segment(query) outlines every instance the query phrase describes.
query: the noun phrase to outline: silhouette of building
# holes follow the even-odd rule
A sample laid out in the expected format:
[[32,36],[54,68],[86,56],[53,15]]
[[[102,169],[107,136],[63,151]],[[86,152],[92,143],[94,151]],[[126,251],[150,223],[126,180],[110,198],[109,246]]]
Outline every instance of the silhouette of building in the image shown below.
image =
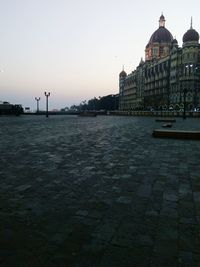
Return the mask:
[[14,115],[18,116],[22,114],[23,114],[24,110],[23,112],[23,107],[19,104],[10,104],[9,102],[5,101],[0,101],[0,116],[3,115]]
[[159,21],[159,28],[152,34],[148,43],[145,49],[145,62],[142,58],[136,69],[129,74],[125,73],[124,68],[119,75],[119,109],[122,110],[171,110],[180,110],[184,109],[189,110],[200,108],[200,52],[199,35],[197,31],[192,27],[192,18],[190,28],[183,36],[183,42],[182,47],[179,47],[177,40],[173,38],[172,34],[165,28],[165,17],[161,14]]

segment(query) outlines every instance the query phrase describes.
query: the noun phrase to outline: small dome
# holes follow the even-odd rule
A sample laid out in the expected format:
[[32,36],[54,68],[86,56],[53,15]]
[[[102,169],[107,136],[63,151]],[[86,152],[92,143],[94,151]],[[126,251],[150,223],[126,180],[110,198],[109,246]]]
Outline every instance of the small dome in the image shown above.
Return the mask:
[[120,72],[119,76],[124,78],[125,76],[126,78],[127,74],[124,70]]
[[171,33],[164,27],[159,27],[152,35],[149,41],[149,43],[171,43],[173,39],[173,37]]
[[173,44],[178,44],[178,42],[176,38],[175,37],[172,41]]
[[186,42],[197,41],[198,43],[199,39],[199,35],[197,31],[191,28],[183,35],[183,40],[184,44]]

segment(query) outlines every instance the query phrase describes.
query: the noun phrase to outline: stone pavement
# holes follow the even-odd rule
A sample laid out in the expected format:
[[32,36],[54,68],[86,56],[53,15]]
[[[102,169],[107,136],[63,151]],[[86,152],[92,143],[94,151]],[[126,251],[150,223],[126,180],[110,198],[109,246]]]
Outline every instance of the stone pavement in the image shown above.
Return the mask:
[[[162,127],[162,123],[155,122],[155,117],[124,117],[98,116],[94,118],[82,118],[74,116],[51,116],[47,119],[43,116],[27,116],[17,117],[0,117],[0,151],[1,155],[0,168],[0,267],[58,267],[62,266],[73,267],[126,267],[145,266],[149,267],[200,266],[200,141],[167,139],[156,139],[151,136],[153,129]],[[172,128],[200,130],[200,119],[184,119],[178,118]]]

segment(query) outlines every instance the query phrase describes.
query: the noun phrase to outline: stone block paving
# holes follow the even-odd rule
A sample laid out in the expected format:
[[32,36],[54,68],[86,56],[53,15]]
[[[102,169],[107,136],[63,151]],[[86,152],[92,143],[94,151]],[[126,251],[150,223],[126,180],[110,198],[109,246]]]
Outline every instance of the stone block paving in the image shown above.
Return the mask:
[[[27,116],[17,117],[0,117],[0,149],[1,153],[0,168],[0,267],[37,267],[44,266],[55,267],[59,266],[76,267],[125,267],[146,266],[150,267],[177,266],[200,266],[200,141],[193,140],[160,139],[151,137],[154,128],[162,128],[162,123],[155,122],[155,117],[129,117],[99,116],[95,118],[70,116],[51,116],[47,119],[42,116]],[[200,119],[184,119],[178,118],[172,128],[183,129],[200,130]]]

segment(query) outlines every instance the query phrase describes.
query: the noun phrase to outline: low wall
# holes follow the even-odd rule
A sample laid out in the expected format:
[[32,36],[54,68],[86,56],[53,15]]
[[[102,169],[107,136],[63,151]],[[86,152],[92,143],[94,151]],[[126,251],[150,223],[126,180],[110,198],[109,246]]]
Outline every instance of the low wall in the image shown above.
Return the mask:
[[[109,115],[132,116],[147,116],[164,117],[183,117],[183,112],[169,111],[135,111],[111,111],[110,110]],[[200,117],[200,112],[186,112],[186,117]]]

